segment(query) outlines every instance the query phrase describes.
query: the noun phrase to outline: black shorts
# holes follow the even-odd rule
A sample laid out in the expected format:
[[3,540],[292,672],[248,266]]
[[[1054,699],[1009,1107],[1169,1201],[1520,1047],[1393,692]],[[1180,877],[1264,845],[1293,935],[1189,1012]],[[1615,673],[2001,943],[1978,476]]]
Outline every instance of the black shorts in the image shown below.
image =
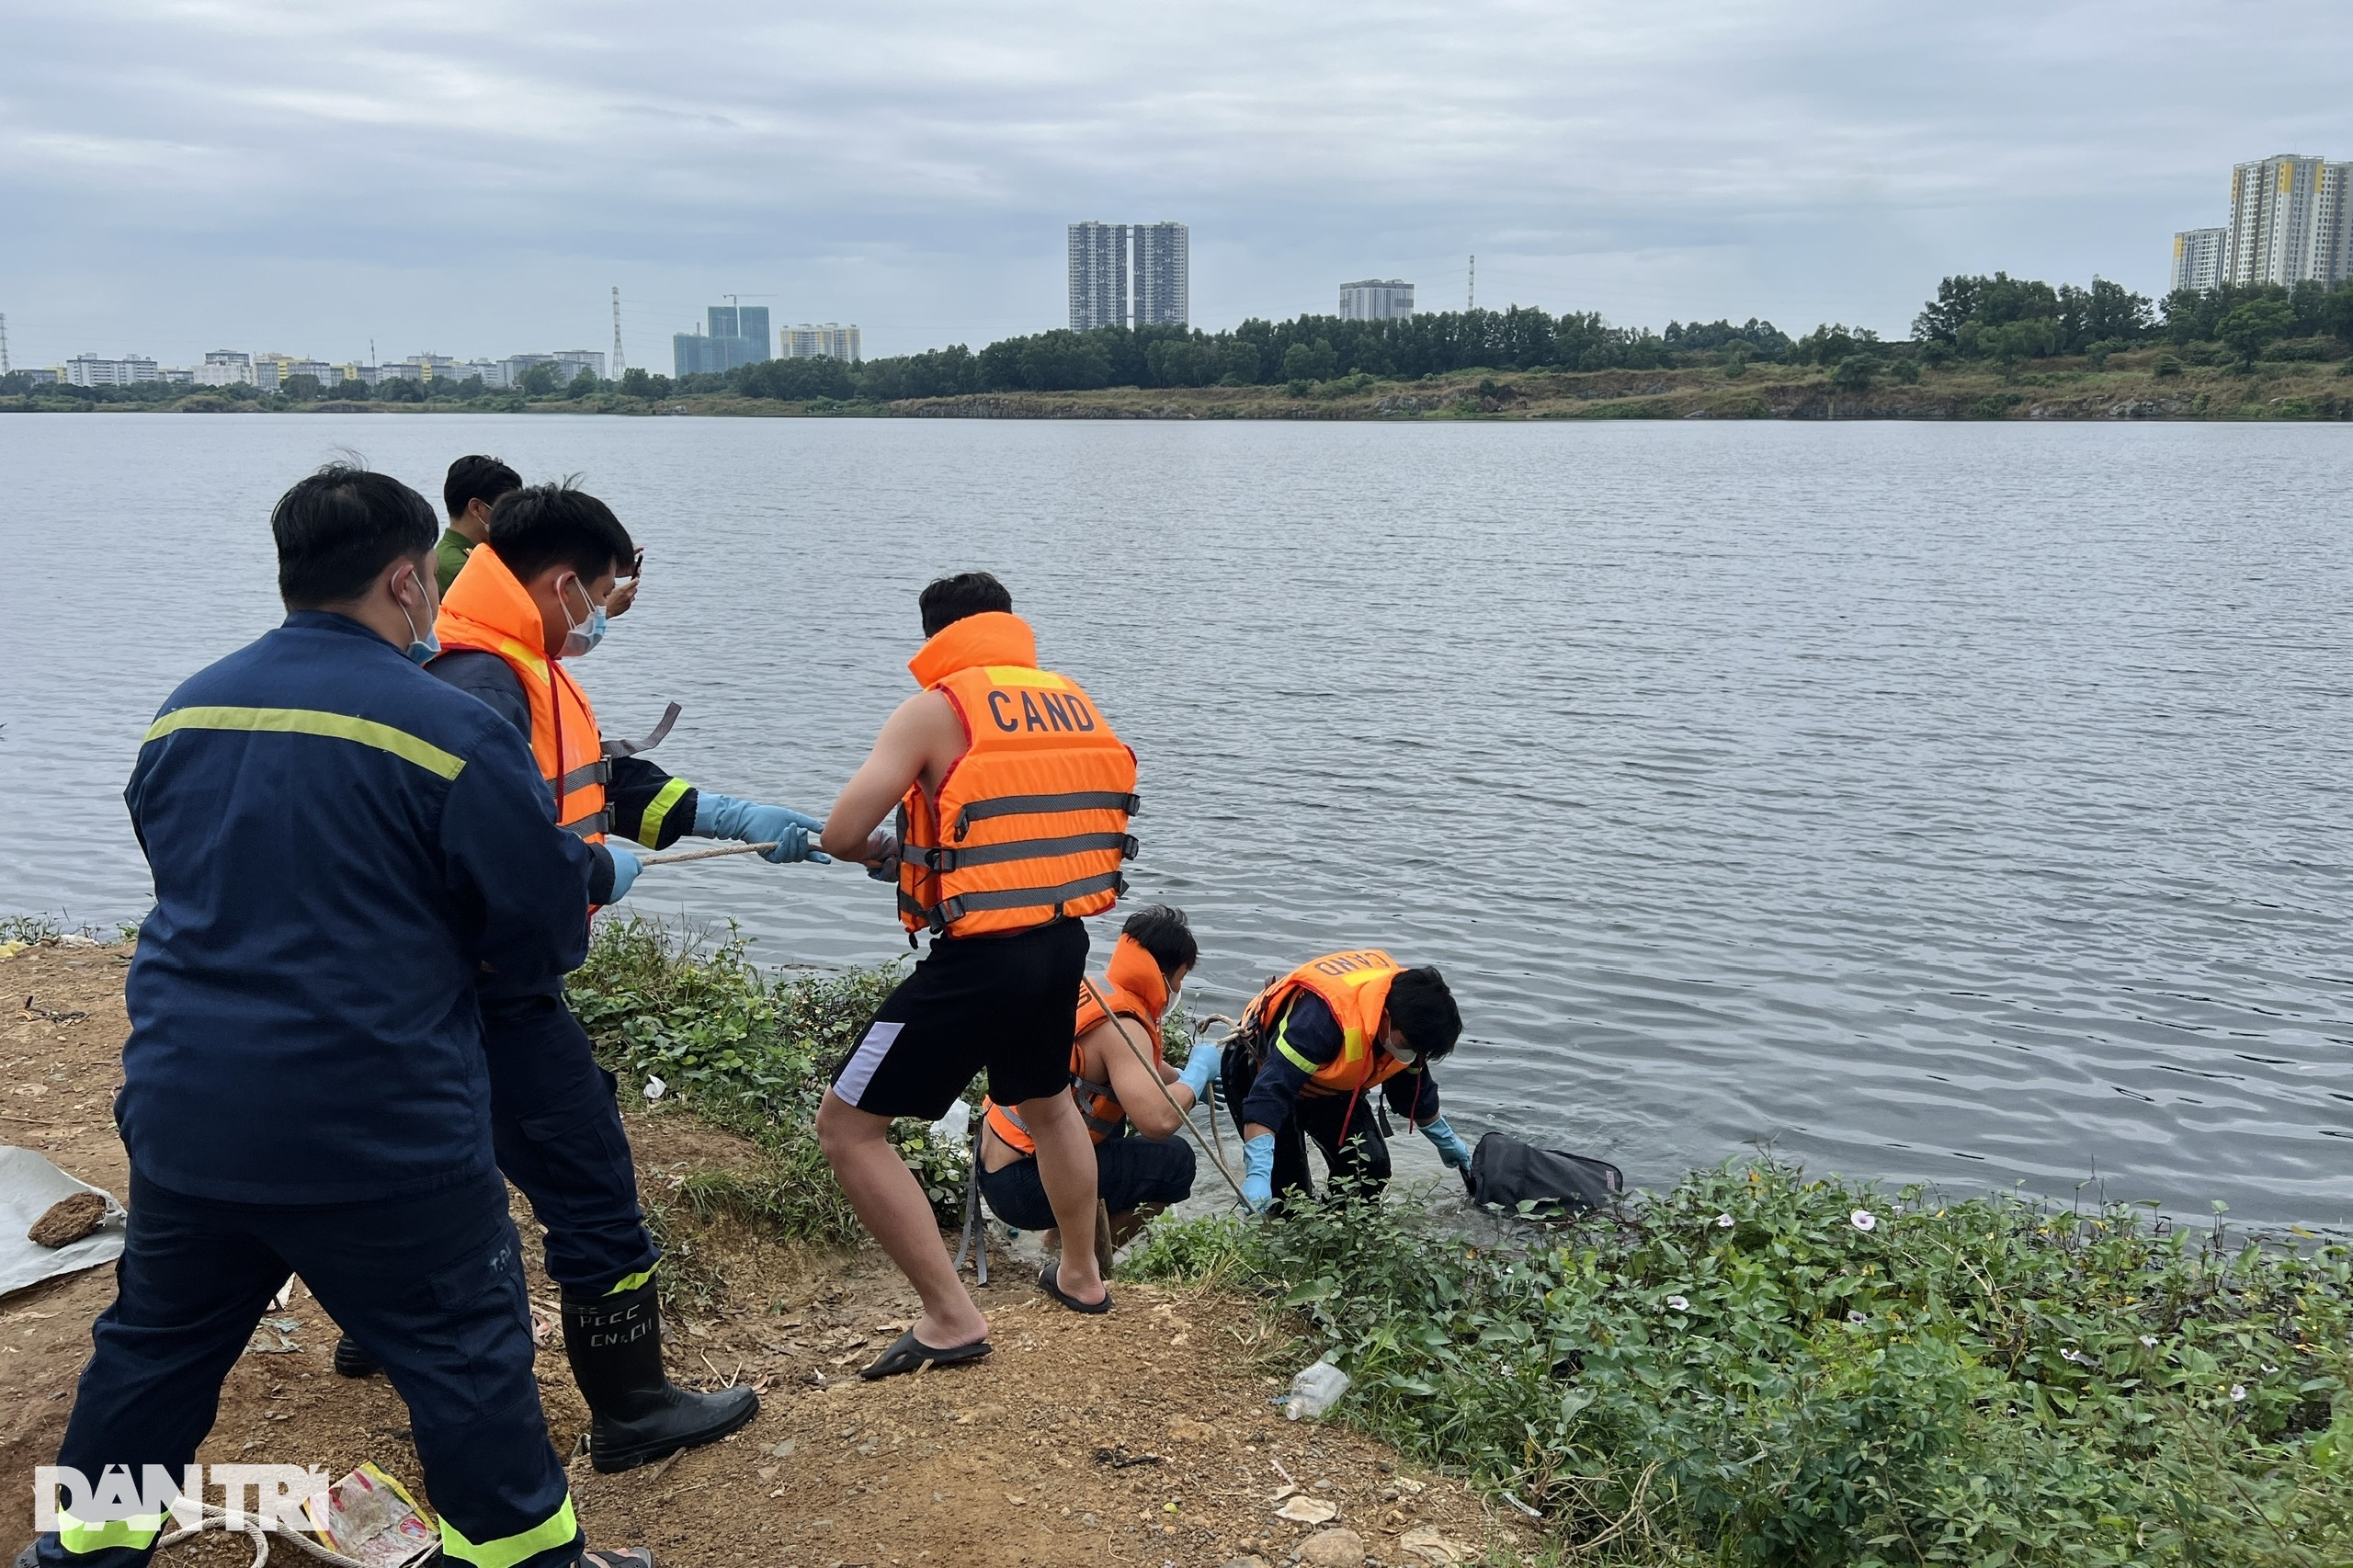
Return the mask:
[[[1146,1204],[1167,1205],[1183,1201],[1192,1193],[1197,1162],[1192,1146],[1181,1136],[1155,1142],[1134,1135],[1107,1139],[1096,1150],[1098,1194],[1112,1214],[1127,1214]],[[1014,1161],[995,1172],[983,1170],[979,1178],[982,1193],[991,1210],[1017,1230],[1042,1231],[1054,1227],[1056,1222],[1038,1169],[1035,1156]]]
[[866,1034],[832,1077],[833,1093],[856,1108],[884,1117],[940,1118],[977,1074],[986,1069],[991,1096],[1009,1106],[1067,1090],[1077,1005],[1089,944],[1083,922],[1066,917],[1038,928],[1002,936],[937,938],[909,976],[885,1000]]

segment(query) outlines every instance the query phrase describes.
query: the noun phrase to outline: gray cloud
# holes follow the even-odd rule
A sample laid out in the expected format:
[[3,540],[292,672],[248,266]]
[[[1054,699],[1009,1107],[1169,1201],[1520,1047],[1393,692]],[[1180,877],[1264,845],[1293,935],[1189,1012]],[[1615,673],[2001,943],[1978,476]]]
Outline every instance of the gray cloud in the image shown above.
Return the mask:
[[2353,105],[2342,89],[2353,15],[2323,0],[2178,0],[1933,6],[1861,0],[1199,4],[1124,11],[1065,0],[990,8],[915,0],[821,11],[718,0],[665,7],[517,0],[331,7],[246,0],[96,2],[0,16],[0,299],[20,359],[141,347],[180,361],[221,343],[324,354],[507,351],[608,342],[607,286],[622,286],[632,360],[666,363],[667,338],[723,289],[763,297],[780,318],[859,320],[873,353],[1036,329],[1061,317],[1061,224],[1083,216],[1191,222],[1197,323],[1330,308],[1336,283],[1366,273],[1415,278],[1430,305],[1460,301],[1465,252],[1480,254],[1481,302],[1596,309],[1627,322],[1763,312],[1795,329],[1836,317],[1898,332],[1942,272],[1995,267],[2081,279],[2097,271],[2155,291],[2172,230],[2221,218],[2231,162],[2285,149],[2353,157]]

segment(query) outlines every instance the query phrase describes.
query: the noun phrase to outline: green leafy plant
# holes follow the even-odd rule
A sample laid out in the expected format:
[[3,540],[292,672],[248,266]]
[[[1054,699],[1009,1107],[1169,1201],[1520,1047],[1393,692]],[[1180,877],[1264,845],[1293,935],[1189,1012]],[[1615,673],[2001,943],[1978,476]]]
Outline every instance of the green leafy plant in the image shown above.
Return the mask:
[[1958,1200],[1818,1179],[1770,1160],[1696,1174],[1665,1194],[1537,1232],[1513,1249],[1478,1247],[1396,1205],[1326,1202],[1265,1222],[1163,1223],[1131,1258],[1131,1271],[1251,1284],[1302,1335],[1298,1357],[1327,1351],[1355,1380],[1340,1412],[1428,1463],[1458,1468],[1540,1512],[1563,1555],[1818,1568],[1851,1563],[2310,1565],[2353,1560],[2353,1405],[2344,1401],[2353,1316],[2353,1253],[2334,1245],[2302,1250],[2175,1225],[2131,1207],[2073,1210],[2003,1197]]

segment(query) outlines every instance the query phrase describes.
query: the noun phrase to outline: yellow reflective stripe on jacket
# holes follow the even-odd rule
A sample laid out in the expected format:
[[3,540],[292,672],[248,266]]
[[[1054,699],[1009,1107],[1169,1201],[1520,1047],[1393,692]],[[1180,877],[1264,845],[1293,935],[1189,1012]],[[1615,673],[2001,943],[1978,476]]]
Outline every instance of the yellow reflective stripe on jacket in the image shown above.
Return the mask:
[[170,711],[157,718],[145,734],[142,744],[187,729],[231,732],[297,733],[347,740],[394,755],[448,780],[456,780],[466,766],[465,760],[408,733],[377,722],[330,711],[305,709],[196,706]]
[[653,1278],[658,1267],[658,1260],[656,1265],[646,1269],[624,1276],[604,1294],[608,1296],[622,1294],[639,1288]]
[[110,1549],[144,1550],[162,1531],[165,1515],[145,1515],[98,1522],[84,1522],[63,1511],[58,1514],[60,1548],[71,1553],[86,1554]]
[[448,1559],[483,1568],[509,1568],[538,1553],[564,1546],[580,1536],[573,1502],[568,1493],[559,1512],[544,1523],[522,1533],[477,1544],[469,1541],[445,1513],[439,1521],[443,1553]]
[[1306,1058],[1288,1042],[1287,1033],[1290,1012],[1288,1007],[1279,1024],[1275,1045],[1278,1051],[1312,1079],[1321,1070],[1321,1066]]
[[658,850],[660,831],[668,812],[688,791],[695,788],[688,780],[673,777],[648,804],[643,813],[636,838],[645,847]]

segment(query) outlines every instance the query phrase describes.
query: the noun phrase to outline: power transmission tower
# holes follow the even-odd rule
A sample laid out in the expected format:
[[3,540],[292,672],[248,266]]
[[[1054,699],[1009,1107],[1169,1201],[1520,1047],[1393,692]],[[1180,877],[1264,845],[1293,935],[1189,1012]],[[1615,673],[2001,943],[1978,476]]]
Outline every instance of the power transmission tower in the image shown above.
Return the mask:
[[10,365],[7,347],[5,313],[0,313],[0,378],[10,374]]
[[1469,256],[1469,283],[1466,302],[1466,312],[1475,311],[1475,269],[1476,260],[1475,254]]
[[613,340],[611,378],[617,381],[621,378],[624,368],[619,291],[616,284],[611,290],[613,326]]

